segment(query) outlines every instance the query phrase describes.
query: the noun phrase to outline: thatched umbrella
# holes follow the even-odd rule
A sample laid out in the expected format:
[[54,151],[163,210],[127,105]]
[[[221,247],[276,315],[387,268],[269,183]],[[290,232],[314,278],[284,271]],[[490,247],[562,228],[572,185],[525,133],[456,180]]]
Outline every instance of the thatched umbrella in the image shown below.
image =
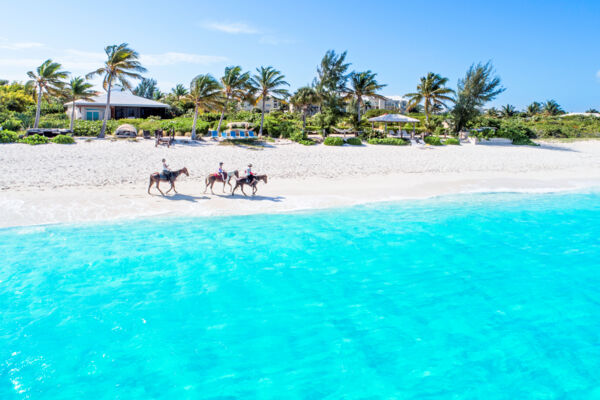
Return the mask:
[[122,125],[121,125],[116,129],[115,134],[116,136],[129,137],[133,137],[137,136],[137,129],[132,125],[128,124],[124,124]]

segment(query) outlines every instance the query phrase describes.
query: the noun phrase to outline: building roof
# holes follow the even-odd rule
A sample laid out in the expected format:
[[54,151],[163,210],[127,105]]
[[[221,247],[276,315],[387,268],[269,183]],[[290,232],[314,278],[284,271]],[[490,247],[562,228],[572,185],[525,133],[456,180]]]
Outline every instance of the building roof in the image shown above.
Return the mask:
[[[120,91],[111,92],[110,105],[113,106],[136,107],[159,108],[169,108],[169,105],[153,100],[134,95],[128,92]],[[91,101],[83,100],[78,100],[74,103],[79,106],[106,106],[106,93],[94,96]],[[69,102],[64,105],[69,105],[73,102]]]

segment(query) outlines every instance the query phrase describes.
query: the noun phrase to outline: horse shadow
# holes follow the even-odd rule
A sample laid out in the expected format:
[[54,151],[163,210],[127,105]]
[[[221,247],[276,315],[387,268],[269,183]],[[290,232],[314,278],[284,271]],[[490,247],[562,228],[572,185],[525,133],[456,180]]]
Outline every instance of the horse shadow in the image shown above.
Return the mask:
[[223,198],[232,199],[241,199],[251,201],[263,201],[278,202],[282,202],[286,198],[282,196],[266,196],[258,195],[250,196],[252,195],[245,196],[242,194],[237,194],[237,193],[232,196],[231,194],[227,195],[216,195]]
[[172,201],[182,201],[197,202],[197,200],[208,200],[211,198],[207,196],[197,196],[187,195],[179,193],[175,193],[177,194],[171,195],[159,196],[162,198]]

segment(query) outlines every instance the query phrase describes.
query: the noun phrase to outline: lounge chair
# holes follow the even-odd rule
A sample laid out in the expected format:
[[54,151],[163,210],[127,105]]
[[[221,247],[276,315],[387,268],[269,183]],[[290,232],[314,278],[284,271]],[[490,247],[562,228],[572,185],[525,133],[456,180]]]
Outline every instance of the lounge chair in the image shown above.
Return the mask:
[[227,132],[223,131],[221,132],[220,133],[220,137],[223,139],[227,139],[227,136],[228,138]]
[[239,135],[240,139],[244,139],[248,136],[246,136],[246,132],[242,130],[243,131],[239,131]]
[[248,137],[250,138],[254,138],[255,136],[255,135],[254,131],[249,131],[248,133]]
[[217,139],[218,137],[218,132],[215,130],[211,130],[213,131],[210,131],[212,139]]
[[143,138],[146,139],[151,139],[150,131],[148,130],[143,130]]
[[237,138],[237,131],[231,131],[230,134],[230,138],[233,139]]

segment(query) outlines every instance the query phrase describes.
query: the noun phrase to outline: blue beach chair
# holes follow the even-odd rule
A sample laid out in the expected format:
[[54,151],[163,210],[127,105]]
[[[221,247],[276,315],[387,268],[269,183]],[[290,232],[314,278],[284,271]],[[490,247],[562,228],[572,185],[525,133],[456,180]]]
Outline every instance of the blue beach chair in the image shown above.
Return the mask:
[[223,131],[220,133],[220,137],[223,139],[227,139],[227,132]]
[[239,131],[239,135],[240,139],[245,139],[246,137],[246,132],[242,130],[243,131]]
[[213,139],[217,139],[218,137],[218,132],[216,130],[212,130],[211,133],[212,140]]
[[237,138],[237,132],[235,131],[231,131],[230,134],[230,138],[233,139]]
[[254,138],[255,136],[254,131],[249,131],[248,133],[248,137],[250,138]]

